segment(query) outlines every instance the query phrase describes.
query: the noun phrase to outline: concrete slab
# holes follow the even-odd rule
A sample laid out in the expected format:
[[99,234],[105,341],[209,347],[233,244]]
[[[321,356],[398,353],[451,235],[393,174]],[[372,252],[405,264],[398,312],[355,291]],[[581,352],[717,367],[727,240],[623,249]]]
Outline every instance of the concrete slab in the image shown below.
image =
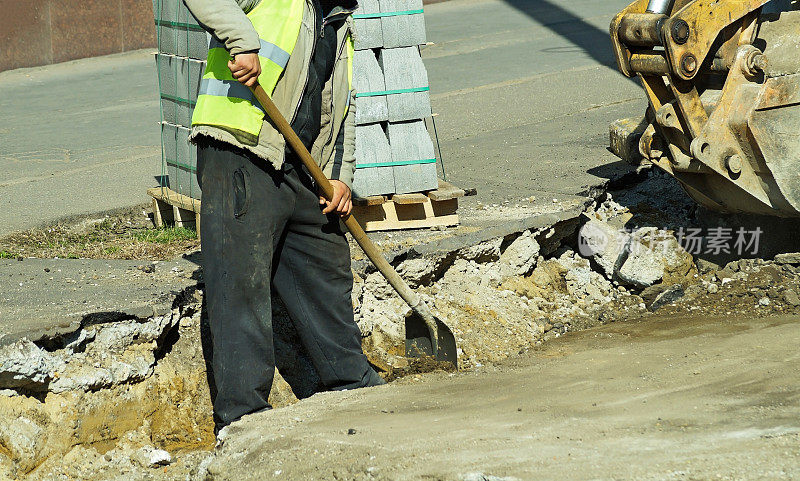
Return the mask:
[[[121,260],[30,259],[18,260],[0,259],[0,277],[3,281],[3,290],[0,294],[0,346],[24,337],[34,340],[74,331],[83,322],[99,322],[124,318],[143,318],[170,311],[175,293],[197,282],[191,278],[198,266],[185,259],[155,263]],[[146,273],[136,267],[155,265],[152,273]]]
[[[384,75],[373,50],[362,50],[354,52],[353,65],[353,86],[357,93],[381,92],[386,90]],[[356,98],[356,104],[355,119],[357,125],[388,121],[389,115],[386,97],[384,94],[377,96],[364,96]]]
[[395,14],[416,11],[420,11],[424,8],[422,0],[380,0],[381,13],[390,13],[395,15],[381,17],[381,27],[383,35],[383,48],[393,48],[409,46],[416,46],[425,43],[426,39],[425,22],[423,13],[397,15]]
[[[386,91],[399,90],[428,88],[428,78],[426,69],[416,47],[401,47],[403,48],[382,49],[379,54],[378,61],[384,73]],[[395,93],[386,96],[389,113],[389,122],[395,122],[425,118],[431,115],[430,100],[430,93],[426,91]]]
[[364,165],[390,162],[392,157],[388,139],[380,124],[371,124],[356,126],[356,143],[355,147],[356,169],[353,184],[353,192],[355,196],[362,197],[395,193],[395,186],[393,168],[389,166],[385,167],[373,167],[363,168]]
[[394,166],[395,193],[404,193],[417,192],[436,189],[438,185],[436,164],[433,145],[423,120],[409,122],[395,123],[389,123],[387,130],[393,163],[412,163],[408,165]]
[[[383,46],[383,40],[381,22],[381,18],[354,18],[354,29],[356,34],[354,38],[354,46],[356,50],[379,48]],[[380,12],[380,6],[378,0],[363,0],[357,3],[359,6],[355,13],[356,16],[374,14]]]

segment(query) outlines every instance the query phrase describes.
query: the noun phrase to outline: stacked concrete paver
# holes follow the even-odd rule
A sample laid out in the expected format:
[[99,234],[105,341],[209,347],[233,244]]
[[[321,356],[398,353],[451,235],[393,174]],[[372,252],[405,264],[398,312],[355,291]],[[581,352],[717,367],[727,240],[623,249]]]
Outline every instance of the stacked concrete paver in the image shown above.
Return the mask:
[[431,115],[427,73],[417,47],[425,42],[425,29],[422,0],[361,0],[355,15],[354,87],[357,91],[356,108],[356,170],[353,188],[354,194],[361,197],[376,195],[416,192],[435,189],[438,183],[433,145],[423,120]]
[[197,99],[200,82],[203,76],[210,37],[200,26],[188,10],[182,0],[154,0],[153,4],[159,50],[156,56],[161,104],[161,122],[163,174],[168,176],[167,185],[173,190],[184,195],[200,199],[200,190],[196,177],[197,155],[196,147],[188,142],[192,113]]

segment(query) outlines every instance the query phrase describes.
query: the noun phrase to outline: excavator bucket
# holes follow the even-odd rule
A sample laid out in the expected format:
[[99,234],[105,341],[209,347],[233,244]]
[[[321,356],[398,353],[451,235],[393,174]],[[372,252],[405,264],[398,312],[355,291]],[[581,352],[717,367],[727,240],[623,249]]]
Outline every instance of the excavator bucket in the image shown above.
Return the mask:
[[[625,75],[639,78],[649,102],[643,124],[618,122],[612,125],[612,147],[629,155],[638,154],[677,179],[692,198],[710,209],[726,212],[800,218],[800,36],[800,3],[786,0],[723,0],[715,2],[700,0],[637,0],[615,17],[611,25],[611,35],[619,69]],[[638,152],[631,152],[630,144],[618,139],[638,138]],[[630,137],[618,130],[626,125],[632,126]]]

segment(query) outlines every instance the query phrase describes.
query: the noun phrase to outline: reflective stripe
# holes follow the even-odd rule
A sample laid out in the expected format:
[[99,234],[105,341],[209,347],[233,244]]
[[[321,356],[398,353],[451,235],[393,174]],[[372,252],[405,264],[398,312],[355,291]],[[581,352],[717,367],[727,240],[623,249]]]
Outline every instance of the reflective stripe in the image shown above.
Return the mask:
[[259,52],[259,56],[265,57],[271,60],[282,68],[285,68],[290,58],[290,54],[279,47],[273,44],[260,39],[261,44],[261,48]]
[[207,95],[220,97],[237,98],[251,102],[254,106],[263,111],[263,109],[249,88],[237,81],[233,80],[222,80],[205,78],[201,80],[199,95]]
[[[261,46],[259,52],[259,56],[267,58],[282,68],[286,66],[290,57],[290,54],[279,47],[262,39],[259,39]],[[209,45],[209,49],[218,48],[226,49],[225,48],[224,44],[214,36],[212,36]]]

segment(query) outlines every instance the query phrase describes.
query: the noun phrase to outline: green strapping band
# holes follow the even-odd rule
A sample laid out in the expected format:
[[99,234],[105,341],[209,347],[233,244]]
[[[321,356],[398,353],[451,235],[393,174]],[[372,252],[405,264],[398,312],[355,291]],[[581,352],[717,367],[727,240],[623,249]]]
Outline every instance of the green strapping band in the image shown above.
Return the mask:
[[178,27],[185,28],[189,30],[204,31],[202,27],[198,25],[194,24],[190,24],[181,22],[177,22],[155,19],[155,24],[159,26],[165,26]]
[[401,89],[382,91],[368,92],[356,93],[356,98],[363,97],[367,97],[387,95],[418,92],[429,91],[429,87],[428,86],[424,87],[412,88],[405,89]]
[[196,167],[193,167],[187,164],[171,160],[172,159],[166,159],[166,164],[168,165],[172,165],[176,166],[193,173],[196,173],[197,171]]
[[355,169],[369,168],[380,167],[403,166],[408,165],[425,164],[436,163],[436,158],[430,159],[414,160],[408,161],[386,162],[371,163],[357,164]]
[[354,14],[352,18],[359,19],[375,18],[406,15],[420,14],[424,13],[423,9],[416,10],[412,10],[400,11],[388,12],[365,14]]
[[161,98],[189,105],[190,106],[194,106],[196,105],[196,101],[192,101],[180,97],[174,96],[168,94],[162,93]]

